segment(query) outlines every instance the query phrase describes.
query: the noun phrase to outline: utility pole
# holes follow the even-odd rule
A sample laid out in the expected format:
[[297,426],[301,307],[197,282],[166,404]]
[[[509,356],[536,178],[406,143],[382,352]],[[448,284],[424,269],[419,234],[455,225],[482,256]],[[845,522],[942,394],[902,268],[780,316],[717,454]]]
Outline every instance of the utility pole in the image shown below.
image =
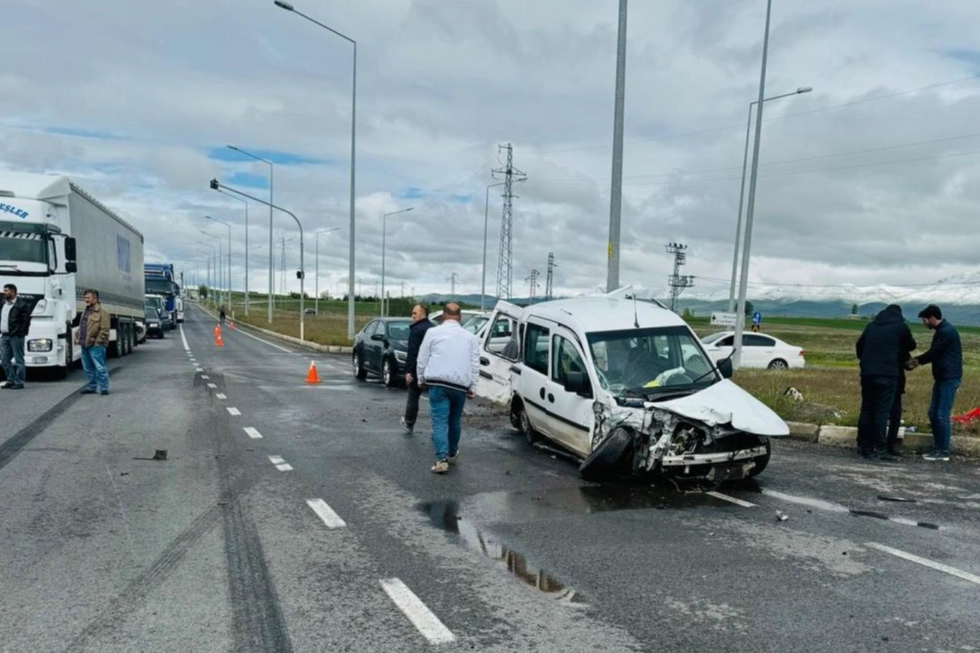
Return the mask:
[[454,272],[447,280],[451,282],[451,297],[454,301],[456,297],[456,283],[458,278],[458,274]]
[[553,290],[554,270],[557,266],[554,257],[554,253],[550,252],[548,256],[548,263],[546,281],[545,298],[549,301],[553,299]]
[[694,286],[694,277],[688,275],[680,276],[680,267],[686,264],[686,252],[687,246],[679,243],[669,243],[666,247],[666,253],[674,255],[674,262],[673,273],[668,279],[668,284],[670,288],[670,310],[675,312],[676,301],[683,290]]
[[513,166],[513,145],[508,143],[497,147],[499,152],[506,152],[506,162],[505,167],[493,170],[492,175],[504,175],[504,186],[500,241],[498,259],[496,298],[509,299],[513,293],[512,243],[513,187],[513,181],[521,182],[526,181],[527,175]]
[[537,292],[538,286],[538,281],[539,271],[535,269],[532,269],[530,276],[524,280],[529,281],[529,303],[533,304]]
[[609,235],[607,250],[607,292],[611,292],[619,288],[622,191],[624,115],[625,109],[625,81],[627,38],[627,0],[619,0],[619,9],[616,74],[612,166],[612,177],[610,199]]

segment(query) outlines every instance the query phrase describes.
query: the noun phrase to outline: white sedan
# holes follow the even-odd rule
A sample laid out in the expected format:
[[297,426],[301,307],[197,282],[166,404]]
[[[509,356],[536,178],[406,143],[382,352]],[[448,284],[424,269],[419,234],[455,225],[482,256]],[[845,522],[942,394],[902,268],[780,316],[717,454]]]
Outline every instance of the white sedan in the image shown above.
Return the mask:
[[[743,333],[743,341],[741,367],[777,369],[800,368],[805,367],[805,352],[802,348],[791,345],[771,336],[759,333]],[[727,331],[709,335],[700,339],[707,353],[716,363],[732,355],[734,340],[734,331]]]

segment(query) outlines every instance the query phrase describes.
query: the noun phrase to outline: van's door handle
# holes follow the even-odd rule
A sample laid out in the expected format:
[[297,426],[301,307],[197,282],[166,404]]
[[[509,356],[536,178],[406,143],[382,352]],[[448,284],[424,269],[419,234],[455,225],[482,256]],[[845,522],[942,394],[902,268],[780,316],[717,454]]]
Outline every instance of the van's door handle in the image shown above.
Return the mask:
[[545,389],[543,388],[541,388],[539,392],[540,397],[542,400],[545,399]]
[[484,366],[488,366],[491,364],[490,363],[489,359],[485,357],[481,357],[480,360],[480,364]]
[[555,402],[555,398],[553,394],[549,393],[548,396],[548,400],[550,403],[554,403]]

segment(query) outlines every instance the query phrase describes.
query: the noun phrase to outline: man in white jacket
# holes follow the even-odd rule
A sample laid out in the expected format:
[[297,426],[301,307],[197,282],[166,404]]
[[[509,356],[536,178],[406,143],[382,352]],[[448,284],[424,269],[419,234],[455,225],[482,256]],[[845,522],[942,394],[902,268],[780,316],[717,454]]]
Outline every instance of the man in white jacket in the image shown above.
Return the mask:
[[431,470],[435,473],[447,473],[450,463],[455,463],[458,457],[462,417],[467,397],[474,397],[480,368],[479,343],[475,336],[460,327],[461,310],[458,304],[450,303],[445,306],[443,324],[427,331],[418,355],[417,366],[418,381],[421,387],[428,387],[436,461]]

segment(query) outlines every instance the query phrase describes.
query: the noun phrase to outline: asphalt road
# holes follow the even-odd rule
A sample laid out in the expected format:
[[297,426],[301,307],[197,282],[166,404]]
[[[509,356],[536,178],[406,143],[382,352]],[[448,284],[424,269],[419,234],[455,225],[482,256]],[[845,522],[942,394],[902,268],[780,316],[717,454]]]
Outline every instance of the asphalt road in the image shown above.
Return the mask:
[[[398,423],[405,392],[353,380],[347,357],[315,355],[323,384],[304,384],[311,354],[225,328],[223,349],[214,346],[212,319],[193,308],[183,329],[114,362],[111,396],[79,396],[81,371],[64,381],[31,381],[25,391],[0,396],[0,651],[236,651],[980,651],[980,467],[972,462],[875,464],[859,461],[845,451],[787,441],[777,442],[772,463],[756,482],[722,486],[713,495],[696,488],[586,484],[564,457],[529,447],[492,407],[473,401],[468,408],[460,460],[447,476],[433,476],[426,404],[416,435],[405,435]],[[166,449],[166,461],[151,460],[156,450]]]

